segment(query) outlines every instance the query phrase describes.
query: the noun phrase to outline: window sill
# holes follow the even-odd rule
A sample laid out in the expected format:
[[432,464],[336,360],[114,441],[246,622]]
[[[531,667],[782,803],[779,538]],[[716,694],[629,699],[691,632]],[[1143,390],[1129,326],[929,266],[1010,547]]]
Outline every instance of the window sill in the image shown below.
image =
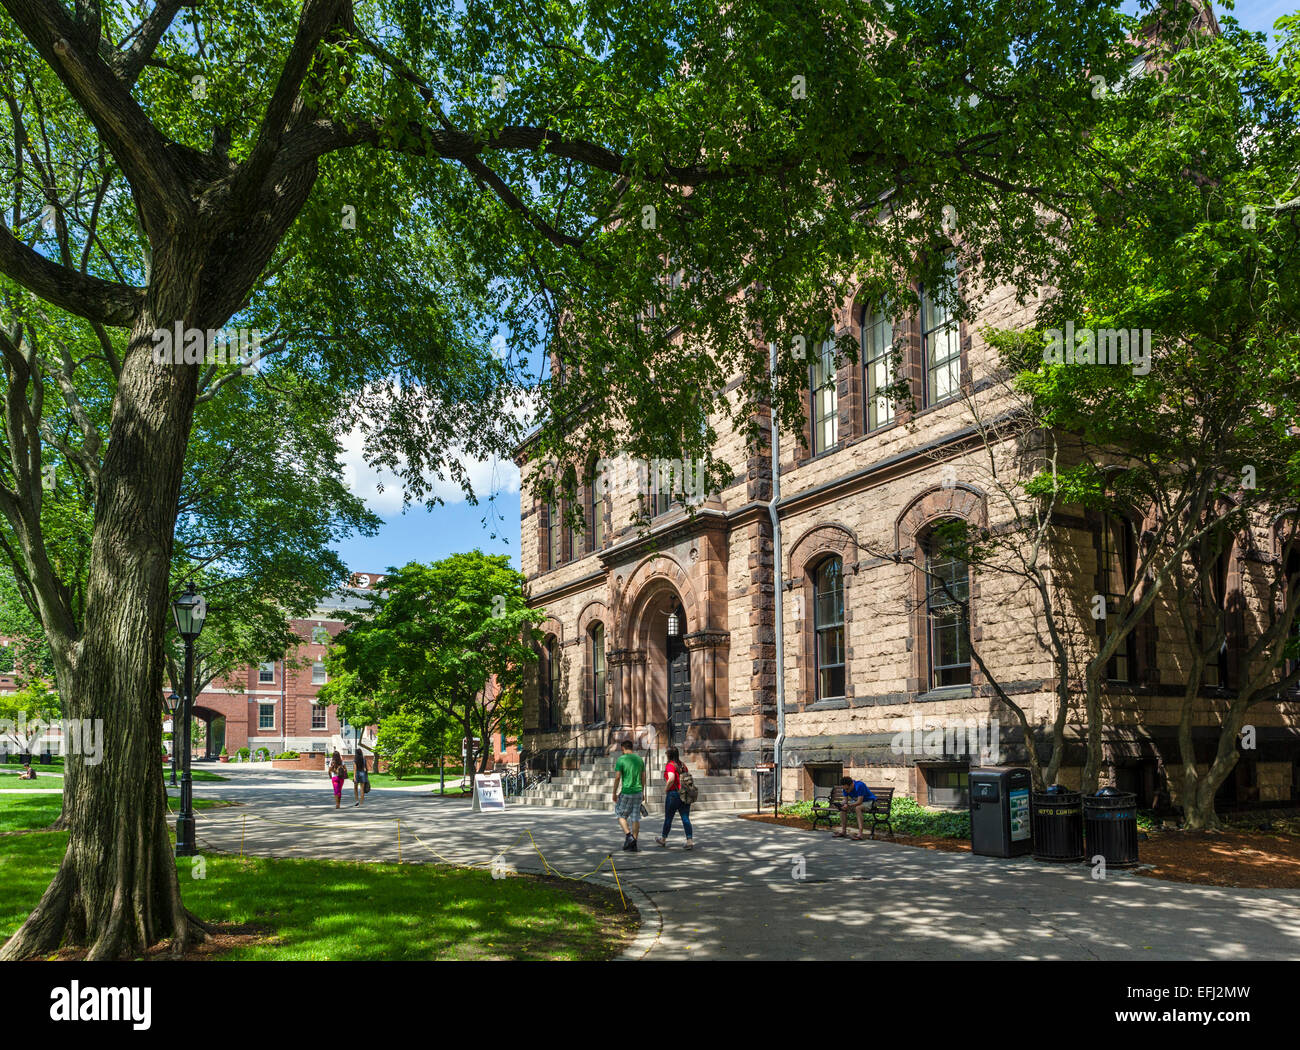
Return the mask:
[[845,697],[836,697],[817,700],[806,705],[804,710],[808,711],[827,710],[840,710],[850,708],[849,700]]
[[971,685],[958,685],[960,686],[939,687],[917,695],[913,702],[917,703],[969,698],[973,696],[973,689]]

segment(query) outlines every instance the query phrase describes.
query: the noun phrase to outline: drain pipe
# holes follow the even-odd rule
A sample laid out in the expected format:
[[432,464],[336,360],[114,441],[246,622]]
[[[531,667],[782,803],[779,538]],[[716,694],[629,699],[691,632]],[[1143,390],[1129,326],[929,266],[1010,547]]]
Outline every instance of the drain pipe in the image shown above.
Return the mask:
[[[783,594],[782,543],[778,507],[780,497],[779,462],[779,428],[774,395],[770,406],[771,442],[771,498],[768,506],[772,528],[773,555],[776,670],[777,735],[774,750],[774,794],[778,810],[781,803],[783,762],[785,731],[783,613]],[[769,345],[771,383],[775,391],[777,344],[772,341]]]

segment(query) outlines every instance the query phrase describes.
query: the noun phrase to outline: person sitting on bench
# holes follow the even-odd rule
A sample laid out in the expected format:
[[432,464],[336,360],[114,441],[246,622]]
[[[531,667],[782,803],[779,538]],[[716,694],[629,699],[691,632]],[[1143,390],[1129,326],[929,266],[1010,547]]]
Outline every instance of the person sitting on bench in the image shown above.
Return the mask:
[[833,832],[833,837],[846,837],[849,811],[856,813],[858,832],[853,838],[859,841],[863,838],[863,814],[868,805],[875,801],[875,796],[863,782],[854,780],[850,777],[841,778],[843,801],[838,804],[841,812],[839,832]]
[[23,771],[19,774],[18,779],[21,780],[32,780],[37,779],[37,773],[31,768],[30,763],[24,765]]

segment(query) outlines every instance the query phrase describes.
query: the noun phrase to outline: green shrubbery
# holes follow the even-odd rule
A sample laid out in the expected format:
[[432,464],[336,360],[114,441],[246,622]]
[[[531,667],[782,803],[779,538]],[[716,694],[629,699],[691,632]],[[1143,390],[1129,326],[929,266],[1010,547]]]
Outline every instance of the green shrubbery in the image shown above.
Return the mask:
[[[943,810],[929,809],[918,805],[913,798],[896,795],[893,799],[891,813],[891,824],[895,833],[899,835],[950,838],[970,838],[969,810]],[[783,806],[780,811],[782,815],[811,819],[812,813],[812,800],[806,800]],[[838,824],[838,813],[834,819]]]
[[247,761],[250,757],[251,753],[249,748],[245,746],[238,749],[237,754],[238,758],[242,761]]
[[275,760],[292,760],[301,757],[298,751],[285,751],[273,756]]

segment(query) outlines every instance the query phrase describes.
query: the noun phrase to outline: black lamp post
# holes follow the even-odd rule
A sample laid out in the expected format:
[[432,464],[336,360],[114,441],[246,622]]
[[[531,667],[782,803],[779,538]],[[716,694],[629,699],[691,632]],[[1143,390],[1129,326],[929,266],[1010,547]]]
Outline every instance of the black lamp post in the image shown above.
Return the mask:
[[177,693],[173,692],[167,695],[164,700],[164,708],[171,719],[173,728],[172,733],[171,762],[171,786],[177,786],[178,744],[178,725],[176,717],[180,699]]
[[173,601],[172,608],[177,629],[185,645],[184,690],[182,714],[182,726],[183,770],[181,786],[181,807],[176,826],[176,856],[192,856],[196,854],[195,824],[192,808],[191,758],[191,726],[193,706],[193,653],[194,643],[202,631],[206,614],[206,602],[195,590],[193,583],[189,582],[184,593]]

